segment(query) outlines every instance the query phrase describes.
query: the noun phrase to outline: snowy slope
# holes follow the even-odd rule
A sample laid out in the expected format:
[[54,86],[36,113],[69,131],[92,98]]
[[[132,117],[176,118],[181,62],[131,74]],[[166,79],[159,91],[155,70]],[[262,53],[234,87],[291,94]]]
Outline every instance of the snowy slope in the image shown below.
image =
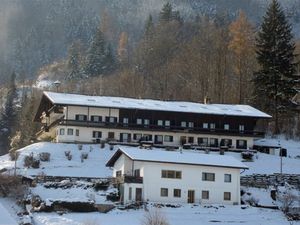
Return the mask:
[[0,204],[0,225],[16,225],[18,224],[13,218],[10,214],[2,204],[1,202]]
[[[47,175],[58,176],[85,177],[95,177],[102,178],[112,176],[112,170],[105,165],[118,148],[116,145],[113,151],[109,150],[108,144],[104,149],[100,149],[100,145],[95,144],[89,145],[83,145],[82,151],[78,150],[78,145],[74,144],[52,143],[43,142],[30,145],[20,150],[20,156],[17,162],[18,172],[25,175],[37,175],[43,173]],[[244,175],[257,173],[264,174],[280,173],[280,157],[275,155],[270,155],[261,153],[257,153],[253,162],[242,162],[250,168],[242,173]],[[300,158],[295,156],[300,155],[300,146],[299,142],[293,141],[286,141],[282,140],[281,145],[288,149],[288,157],[283,157],[283,173],[300,174]],[[51,158],[50,162],[41,162],[40,169],[24,168],[23,164],[24,157],[31,154],[33,152],[35,156],[42,152],[51,152]],[[3,168],[8,168],[12,169],[11,173],[13,173],[14,162],[10,161],[8,155],[0,156],[0,170]],[[233,156],[240,161],[243,161],[240,153],[226,152],[225,155]],[[82,152],[88,153],[88,159],[81,162],[80,155],[81,157]],[[72,155],[72,160],[67,160],[64,151],[70,151]],[[204,152],[202,151],[187,150],[183,153],[193,152],[203,156]],[[220,154],[217,152],[212,152],[209,154]],[[164,149],[156,149],[162,151]]]

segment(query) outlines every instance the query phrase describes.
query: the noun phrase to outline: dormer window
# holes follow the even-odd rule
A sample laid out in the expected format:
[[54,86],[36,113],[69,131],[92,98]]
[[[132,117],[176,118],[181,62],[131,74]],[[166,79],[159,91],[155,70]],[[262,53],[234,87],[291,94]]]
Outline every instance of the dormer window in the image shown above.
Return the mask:
[[189,128],[193,128],[194,126],[194,122],[189,122],[188,125]]
[[94,122],[101,122],[102,121],[102,117],[100,116],[93,116],[95,115],[91,116],[91,121]]
[[186,121],[182,121],[181,123],[181,127],[186,127],[187,125]]
[[87,115],[86,115],[79,114],[75,115],[75,120],[80,121],[87,121]]
[[138,125],[142,125],[142,119],[141,118],[137,118],[136,122],[137,124]]
[[210,123],[210,129],[213,130],[215,129],[215,123]]
[[158,120],[157,123],[158,126],[163,126],[163,120]]
[[208,123],[203,123],[203,127],[204,129],[208,129]]

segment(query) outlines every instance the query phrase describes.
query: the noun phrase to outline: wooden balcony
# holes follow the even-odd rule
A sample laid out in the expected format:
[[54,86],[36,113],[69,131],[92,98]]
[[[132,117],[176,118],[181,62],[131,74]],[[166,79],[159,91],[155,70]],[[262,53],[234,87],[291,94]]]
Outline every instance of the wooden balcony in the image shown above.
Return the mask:
[[177,126],[160,126],[151,124],[149,125],[127,124],[120,123],[100,122],[87,121],[69,120],[61,120],[58,124],[73,126],[91,127],[106,128],[125,129],[123,130],[130,129],[148,131],[157,131],[164,132],[162,131],[171,132],[176,132],[196,134],[208,134],[238,136],[242,136],[263,137],[265,133],[261,131],[257,131],[247,130],[241,131],[237,129],[231,129],[227,130],[223,129],[205,129],[201,127],[194,127],[190,128]]
[[121,175],[123,176],[117,177],[115,178],[115,182],[120,184],[121,183],[143,183],[143,177],[139,177],[126,175]]

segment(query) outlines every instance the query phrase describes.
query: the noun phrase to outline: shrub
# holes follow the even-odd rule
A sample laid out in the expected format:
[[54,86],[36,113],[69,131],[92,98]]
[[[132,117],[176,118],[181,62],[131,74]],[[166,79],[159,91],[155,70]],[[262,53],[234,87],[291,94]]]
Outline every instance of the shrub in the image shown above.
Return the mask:
[[82,159],[87,159],[88,157],[88,153],[82,153],[81,156]]
[[100,148],[103,148],[101,149],[105,148],[105,142],[103,140],[100,144]]
[[34,160],[33,153],[32,153],[29,155],[24,157],[24,167],[28,167],[27,168],[31,167],[33,160]]
[[141,225],[169,225],[169,221],[168,223],[167,219],[163,213],[158,209],[154,209],[145,213],[144,217],[141,223]]
[[27,190],[27,186],[22,184],[22,178],[20,177],[15,176],[3,175],[0,174],[0,196],[6,197],[8,196],[19,197],[23,197],[25,194]]
[[83,145],[82,144],[78,144],[78,150],[82,150],[83,149]]
[[39,154],[39,159],[42,161],[50,161],[50,153],[46,152],[43,152]]

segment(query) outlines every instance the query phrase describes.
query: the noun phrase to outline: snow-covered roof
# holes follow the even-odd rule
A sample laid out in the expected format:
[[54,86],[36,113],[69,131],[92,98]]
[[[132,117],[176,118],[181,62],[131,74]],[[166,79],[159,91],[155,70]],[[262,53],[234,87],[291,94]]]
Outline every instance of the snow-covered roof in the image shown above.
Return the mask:
[[224,167],[231,168],[248,169],[248,167],[244,164],[233,157],[224,155],[207,154],[201,153],[182,151],[184,152],[176,151],[165,151],[156,149],[152,150],[146,150],[133,147],[120,146],[118,151],[111,158],[106,165],[107,166],[112,167],[117,159],[119,158],[121,154],[125,154],[127,156],[131,159],[137,161],[141,161],[161,163],[166,163],[183,164],[205,166]]
[[167,111],[192,113],[221,115],[242,116],[262,118],[271,118],[271,116],[248,105],[210,104],[204,104],[191,102],[177,101],[166,101],[146,99],[139,99],[119,97],[99,96],[89,96],[85,95],[71,94],[52,92],[44,92],[44,94],[53,104],[64,105],[73,105],[82,106],[116,108],[138,109],[147,110]]

